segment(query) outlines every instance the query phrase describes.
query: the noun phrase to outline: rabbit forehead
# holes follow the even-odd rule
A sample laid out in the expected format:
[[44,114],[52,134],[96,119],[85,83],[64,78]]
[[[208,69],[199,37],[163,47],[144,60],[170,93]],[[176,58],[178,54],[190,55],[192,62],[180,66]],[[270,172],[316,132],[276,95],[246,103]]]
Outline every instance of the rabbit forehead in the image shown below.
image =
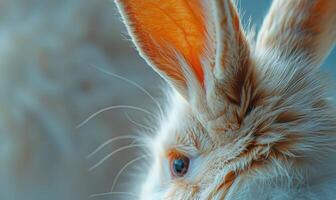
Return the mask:
[[157,137],[155,141],[156,145],[161,149],[163,154],[165,154],[171,150],[176,150],[189,156],[195,157],[202,152],[209,150],[210,139],[207,132],[197,118],[196,114],[193,111],[189,104],[179,93],[175,92],[172,96],[168,114],[161,124]]

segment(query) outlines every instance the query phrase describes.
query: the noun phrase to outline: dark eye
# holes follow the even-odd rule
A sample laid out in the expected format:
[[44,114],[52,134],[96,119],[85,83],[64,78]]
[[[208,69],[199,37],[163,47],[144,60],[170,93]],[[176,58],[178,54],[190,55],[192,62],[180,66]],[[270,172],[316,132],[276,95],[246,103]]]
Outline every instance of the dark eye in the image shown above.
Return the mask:
[[189,158],[185,156],[181,156],[176,158],[171,161],[171,172],[173,176],[178,177],[182,177],[187,173],[189,166]]

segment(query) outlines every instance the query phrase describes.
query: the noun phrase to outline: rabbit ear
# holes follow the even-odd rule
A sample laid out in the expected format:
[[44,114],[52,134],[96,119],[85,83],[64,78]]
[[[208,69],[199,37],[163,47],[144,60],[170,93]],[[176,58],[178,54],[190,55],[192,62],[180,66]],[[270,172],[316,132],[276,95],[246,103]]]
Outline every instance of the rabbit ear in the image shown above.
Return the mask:
[[258,37],[257,48],[272,49],[279,50],[282,55],[298,54],[306,56],[307,60],[319,65],[327,55],[335,43],[336,35],[336,0],[274,0],[270,10],[264,22]]
[[[200,0],[187,1],[175,0],[166,0],[162,1],[154,0],[115,0],[127,26],[128,30],[140,53],[153,68],[159,72],[162,76],[176,87],[182,94],[186,94],[187,84],[187,77],[185,77],[186,71],[193,75],[198,84],[203,84],[204,78],[203,70],[201,65],[202,55],[205,51],[207,43],[207,31],[205,15],[209,12]],[[188,64],[188,69],[184,69],[184,64]]]
[[[235,59],[241,49],[239,45],[244,43],[243,34],[240,28],[240,22],[235,8],[230,0],[194,0],[190,1],[182,0],[116,0],[118,7],[127,26],[128,30],[140,53],[154,69],[173,85],[185,96],[195,95],[194,91],[191,92],[190,86],[195,87],[196,83],[198,88],[203,89],[212,75],[217,74],[215,77],[223,78],[224,71],[228,66],[232,67]],[[210,72],[211,76],[207,76]]]
[[[225,71],[235,70],[235,71],[242,67],[240,62],[246,60],[244,59],[249,59],[249,54],[248,45],[246,40],[245,35],[241,27],[241,24],[237,10],[234,4],[229,0],[217,0],[214,5],[215,9],[215,18],[216,40],[216,64],[214,73],[217,79],[222,79],[229,78],[225,76]],[[231,67],[231,69],[228,68]]]
[[[215,0],[213,5],[214,7],[214,23],[216,36],[216,49],[215,66],[213,70],[213,76],[217,83],[211,87],[215,87],[215,89],[211,88],[206,89],[213,92],[208,92],[208,99],[212,99],[212,103],[218,102],[211,106],[216,110],[220,110],[218,104],[225,99],[225,103],[229,102],[237,105],[242,104],[242,89],[245,87],[254,87],[256,80],[253,63],[251,63],[249,45],[246,39],[235,4],[230,0]],[[251,84],[248,86],[245,84]]]

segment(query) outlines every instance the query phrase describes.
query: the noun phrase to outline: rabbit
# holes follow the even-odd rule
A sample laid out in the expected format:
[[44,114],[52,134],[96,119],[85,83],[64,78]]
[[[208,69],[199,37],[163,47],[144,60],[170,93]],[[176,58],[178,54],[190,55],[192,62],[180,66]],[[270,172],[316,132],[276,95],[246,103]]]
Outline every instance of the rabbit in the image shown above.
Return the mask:
[[175,0],[115,0],[131,38],[140,54],[153,69],[164,78],[171,88],[165,114],[159,121],[158,131],[148,144],[153,159],[147,161],[150,166],[146,171],[147,177],[141,184],[139,199],[144,200],[209,200],[242,200],[247,199],[270,200],[335,200],[336,180],[336,114],[332,100],[328,94],[328,84],[319,68],[335,44],[336,36],[336,0],[274,0],[257,36],[253,37],[243,28],[236,4],[230,0],[195,0],[191,1]]

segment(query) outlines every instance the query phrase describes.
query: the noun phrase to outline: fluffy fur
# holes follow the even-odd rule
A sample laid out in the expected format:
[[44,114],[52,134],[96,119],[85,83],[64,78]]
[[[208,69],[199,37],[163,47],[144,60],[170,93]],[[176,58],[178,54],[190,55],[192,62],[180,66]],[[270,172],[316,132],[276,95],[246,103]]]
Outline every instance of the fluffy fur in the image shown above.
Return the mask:
[[[336,120],[335,111],[326,93],[326,83],[320,73],[318,67],[334,45],[336,37],[336,2],[327,0],[274,0],[273,4],[259,34],[257,42],[247,40],[234,4],[229,0],[167,1],[159,3],[153,0],[116,0],[119,8],[133,40],[143,57],[175,88],[166,119],[162,121],[156,138],[151,145],[153,156],[153,164],[142,187],[141,199],[145,200],[170,199],[175,200],[190,199],[235,200],[252,199],[269,200],[310,199],[331,200],[336,198],[333,192],[336,188],[335,170]],[[169,173],[169,159],[168,154],[173,151],[190,157],[191,161],[188,173],[182,178],[171,177]],[[192,17],[198,19],[194,23]]]

